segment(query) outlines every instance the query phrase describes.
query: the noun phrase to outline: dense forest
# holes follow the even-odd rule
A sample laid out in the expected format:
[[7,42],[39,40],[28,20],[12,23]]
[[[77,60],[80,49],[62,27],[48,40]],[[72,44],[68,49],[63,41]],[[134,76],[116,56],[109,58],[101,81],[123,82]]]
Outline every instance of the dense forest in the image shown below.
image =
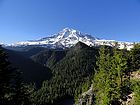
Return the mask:
[[[101,46],[99,50],[99,55],[97,58],[96,64],[95,73],[92,80],[94,97],[92,103],[89,103],[86,101],[83,102],[83,105],[88,105],[86,104],[95,105],[139,105],[140,103],[140,80],[139,76],[140,62],[140,46],[139,44],[135,44],[134,48],[129,51],[128,51],[125,49],[118,49],[117,42],[116,45],[113,49],[112,47],[111,49],[105,46]],[[138,75],[133,75],[135,73]]]
[[[140,84],[139,80],[132,78],[132,73],[139,72],[140,64],[140,45],[138,44],[135,45],[134,48],[129,51],[125,49],[118,49],[117,42],[115,47],[113,48],[106,46],[94,47],[90,47],[80,42],[73,47],[69,49],[65,50],[57,50],[59,51],[53,50],[45,50],[47,49],[40,50],[35,53],[30,54],[24,53],[21,54],[39,65],[44,66],[46,71],[49,70],[50,74],[46,73],[47,78],[43,78],[44,75],[38,75],[44,79],[41,86],[37,86],[34,80],[30,83],[25,80],[20,69],[14,67],[10,63],[8,59],[8,55],[6,54],[4,49],[0,46],[0,105],[48,105],[57,104],[59,101],[69,97],[74,97],[76,102],[83,92],[87,91],[93,83],[93,93],[94,91],[93,105],[120,105],[124,103],[127,99],[129,94],[134,94],[134,101],[132,105],[140,105]],[[86,101],[83,105],[87,105]],[[48,78],[48,75],[52,76]],[[31,50],[28,52],[32,52]]]

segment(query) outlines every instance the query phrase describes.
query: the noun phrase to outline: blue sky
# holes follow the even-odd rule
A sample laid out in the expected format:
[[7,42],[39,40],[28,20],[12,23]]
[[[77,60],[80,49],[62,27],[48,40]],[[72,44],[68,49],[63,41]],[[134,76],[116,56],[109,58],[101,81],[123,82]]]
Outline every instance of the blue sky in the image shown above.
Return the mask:
[[66,27],[68,27],[76,29],[93,35],[100,38],[127,41],[140,41],[140,0],[0,0],[0,43],[13,43],[18,41],[22,41],[41,38],[57,32],[61,30]]

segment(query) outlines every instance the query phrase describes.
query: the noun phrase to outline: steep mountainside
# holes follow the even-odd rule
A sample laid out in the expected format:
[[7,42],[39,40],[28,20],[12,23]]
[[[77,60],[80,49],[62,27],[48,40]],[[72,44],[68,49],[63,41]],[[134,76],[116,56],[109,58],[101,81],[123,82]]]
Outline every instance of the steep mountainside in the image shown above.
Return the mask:
[[[47,98],[45,99],[49,102],[55,101],[56,102],[59,100],[57,99],[62,99],[66,97],[66,96],[70,96],[74,97],[75,94],[78,94],[82,92],[82,87],[85,83],[89,86],[91,85],[91,81],[90,81],[94,73],[94,69],[96,61],[96,57],[98,54],[98,48],[96,48],[90,47],[83,43],[79,42],[80,43],[77,43],[75,47],[71,48],[66,54],[64,58],[63,58],[58,62],[51,68],[53,74],[53,78],[46,84],[48,84],[47,86],[48,92],[47,94],[45,93],[43,94],[49,95],[49,99]],[[44,86],[43,89],[45,88]],[[46,91],[45,89],[44,91]]]
[[124,42],[112,40],[105,40],[94,37],[92,35],[84,33],[81,32],[73,29],[67,28],[66,28],[56,34],[46,37],[42,38],[38,40],[34,40],[22,42],[19,42],[10,46],[9,48],[13,47],[17,48],[18,46],[18,48],[28,46],[38,46],[45,47],[53,49],[62,49],[69,48],[73,46],[80,41],[81,42],[82,42],[89,46],[97,46],[102,45],[115,46],[116,41],[118,43],[118,47],[121,49],[123,48],[127,48],[129,50],[133,47],[133,43],[128,42]]
[[10,61],[13,67],[15,67],[19,69],[20,70],[21,70],[24,81],[29,83],[31,82],[35,82],[37,85],[38,86],[45,80],[46,80],[50,79],[52,74],[51,73],[50,69],[46,67],[41,66],[40,64],[36,63],[30,59],[23,56],[18,52],[17,52],[10,50],[6,50],[5,48],[5,50],[7,53]]
[[67,50],[46,50],[48,49],[44,50],[32,56],[31,57],[32,60],[42,65],[43,66],[52,68],[54,65],[66,56]]

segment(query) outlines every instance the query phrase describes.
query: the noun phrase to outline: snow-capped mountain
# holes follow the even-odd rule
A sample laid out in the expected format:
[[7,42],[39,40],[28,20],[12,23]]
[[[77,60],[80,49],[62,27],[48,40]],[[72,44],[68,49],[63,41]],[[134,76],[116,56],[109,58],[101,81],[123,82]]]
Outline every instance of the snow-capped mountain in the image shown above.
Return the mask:
[[117,42],[119,46],[119,48],[127,48],[128,50],[132,48],[133,47],[133,43],[128,42],[124,42],[112,40],[105,40],[94,37],[91,35],[84,33],[81,32],[70,28],[66,28],[56,34],[52,35],[49,37],[42,38],[38,40],[34,40],[22,42],[18,42],[18,43],[11,45],[14,46],[27,46],[32,45],[45,47],[52,48],[69,48],[73,46],[80,41],[81,42],[82,42],[88,45],[89,46],[95,46],[102,45],[115,46],[116,41]]

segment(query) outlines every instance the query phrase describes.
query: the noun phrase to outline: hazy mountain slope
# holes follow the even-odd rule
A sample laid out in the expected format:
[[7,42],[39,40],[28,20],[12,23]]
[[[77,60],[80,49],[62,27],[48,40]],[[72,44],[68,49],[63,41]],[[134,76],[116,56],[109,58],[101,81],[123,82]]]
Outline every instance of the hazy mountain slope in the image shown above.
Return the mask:
[[65,57],[58,62],[52,67],[53,73],[53,78],[49,81],[49,85],[47,86],[49,90],[49,97],[51,97],[50,99],[46,99],[50,102],[52,99],[52,101],[57,100],[61,98],[66,98],[64,97],[70,96],[74,97],[75,94],[77,94],[82,91],[82,85],[86,83],[90,85],[90,81],[94,73],[94,69],[96,61],[96,57],[98,54],[98,50],[97,48],[93,48],[86,45],[80,42],[78,43],[77,43],[75,47],[71,48],[67,53]]
[[44,66],[50,67],[51,68],[58,62],[65,57],[65,56],[67,52],[67,50],[44,50],[32,56],[31,59],[36,62]]
[[18,52],[20,54],[24,56],[25,57],[30,58],[35,55],[42,51],[46,50],[46,48],[40,47],[26,47],[28,48],[24,47],[26,48],[22,51]]
[[51,75],[51,72],[49,68],[45,67],[42,66],[32,61],[31,59],[24,57],[17,52],[10,50],[4,50],[7,52],[9,59],[12,64],[12,66],[13,66],[20,69],[22,73],[22,75],[25,81],[28,82],[34,82],[38,85],[42,83],[42,81],[50,79]]

